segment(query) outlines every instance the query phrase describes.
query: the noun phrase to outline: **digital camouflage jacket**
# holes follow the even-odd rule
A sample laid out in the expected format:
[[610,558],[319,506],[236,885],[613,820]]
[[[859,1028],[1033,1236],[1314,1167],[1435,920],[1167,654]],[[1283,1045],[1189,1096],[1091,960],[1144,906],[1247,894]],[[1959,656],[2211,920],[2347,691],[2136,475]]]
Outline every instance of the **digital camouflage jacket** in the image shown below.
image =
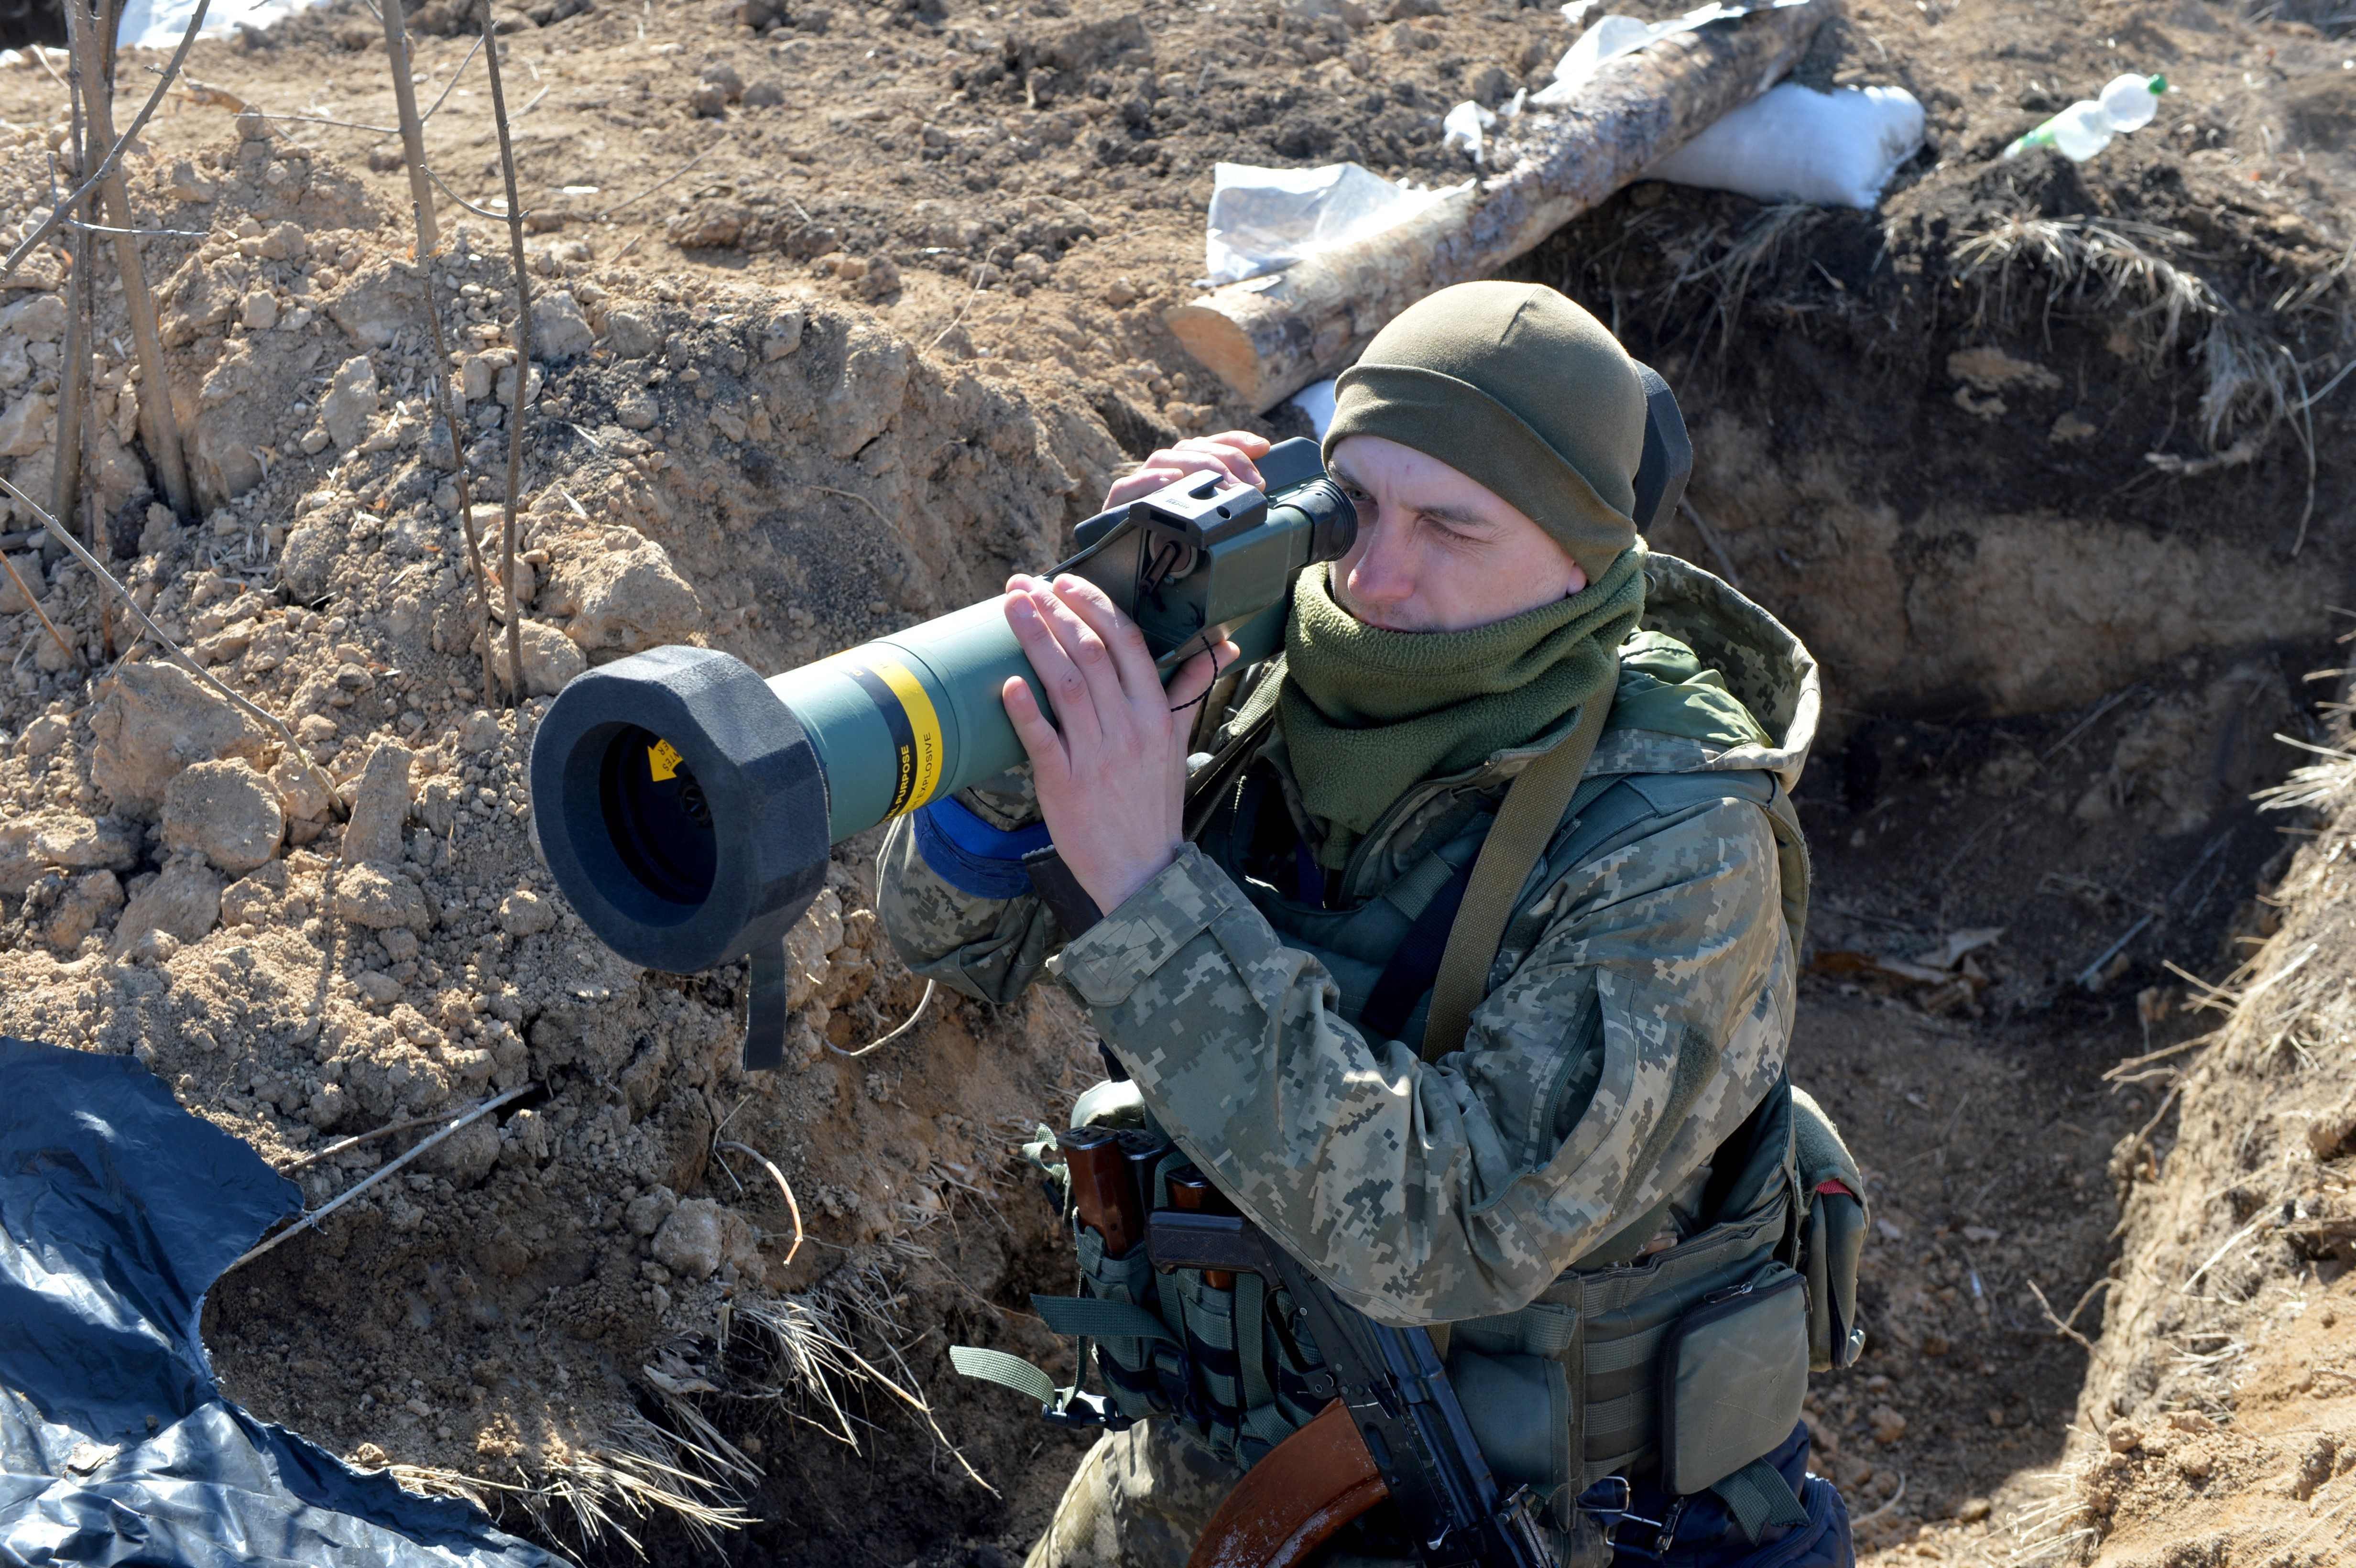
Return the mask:
[[[896,823],[881,854],[881,923],[913,970],[975,997],[1005,1004],[1046,968],[1081,998],[1158,1122],[1236,1203],[1344,1299],[1387,1323],[1433,1324],[1515,1311],[1619,1232],[1667,1213],[1784,1070],[1807,869],[1790,802],[1817,720],[1815,662],[1791,632],[1728,585],[1673,557],[1651,556],[1644,626],[1624,647],[1616,704],[1580,793],[1626,783],[1648,805],[1631,827],[1558,865],[1552,851],[1525,887],[1462,1048],[1430,1065],[1419,1060],[1421,1007],[1405,1040],[1371,1036],[1354,1022],[1368,967],[1319,949],[1333,907],[1363,905],[1412,881],[1442,845],[1474,847],[1511,778],[1571,726],[1406,793],[1355,851],[1337,896],[1306,909],[1248,867],[1241,835],[1206,830],[1151,882],[1067,945],[1040,900],[975,868],[1044,839],[1016,795],[969,792],[953,805],[962,834],[911,818]],[[1254,764],[1305,833],[1280,735],[1271,725]],[[1577,801],[1555,848],[1571,843]]]

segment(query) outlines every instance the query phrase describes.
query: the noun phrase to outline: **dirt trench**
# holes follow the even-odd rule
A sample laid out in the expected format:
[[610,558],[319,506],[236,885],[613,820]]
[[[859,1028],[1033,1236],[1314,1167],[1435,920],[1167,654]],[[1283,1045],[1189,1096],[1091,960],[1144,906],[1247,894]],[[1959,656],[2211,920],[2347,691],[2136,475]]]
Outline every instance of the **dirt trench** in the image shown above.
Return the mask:
[[[391,177],[346,132],[253,128],[214,109],[158,121],[156,155],[136,161],[134,200],[198,239],[151,240],[206,517],[194,527],[148,510],[133,434],[141,390],[120,349],[119,298],[102,297],[93,480],[125,580],[177,636],[239,689],[284,717],[294,743],[240,720],[148,655],[111,672],[100,594],[21,529],[5,541],[75,653],[50,644],[29,607],[1,600],[0,1022],[16,1034],[141,1055],[184,1100],[289,1168],[343,1137],[534,1086],[439,1157],[371,1189],[315,1235],[230,1275],[207,1313],[218,1365],[234,1396],[366,1463],[456,1490],[585,1559],[985,1563],[1020,1555],[1079,1451],[1000,1392],[960,1384],[945,1347],[977,1340],[1052,1360],[1031,1292],[1069,1283],[1046,1205],[1008,1156],[1098,1071],[1078,1019],[1049,996],[1005,1014],[940,998],[885,1052],[851,1061],[921,994],[874,938],[872,842],[843,846],[824,899],[796,939],[798,1022],[787,1071],[748,1080],[732,1063],[742,975],[682,981],[621,966],[566,910],[530,852],[521,784],[530,727],[570,671],[658,642],[703,640],[771,668],[986,593],[1006,570],[1050,560],[1117,466],[1173,433],[1248,416],[1228,408],[1157,331],[1151,312],[1182,292],[1206,155],[1284,161],[1331,146],[1399,174],[1441,173],[1420,112],[1478,71],[1544,56],[1549,16],[1460,8],[1372,24],[1306,11],[1336,81],[1389,70],[1414,91],[1353,98],[1323,118],[1280,80],[1216,111],[1165,84],[1211,23],[1157,17],[1146,58],[1098,6],[1005,25],[851,9],[756,40],[859,73],[860,53],[897,45],[905,81],[840,75],[825,101],[935,89],[953,135],[937,148],[914,124],[816,114],[763,130],[793,149],[773,173],[723,149],[723,179],[639,227],[570,222],[531,241],[540,307],[519,583],[529,602],[521,709],[485,708],[449,446],[424,398],[423,281]],[[2178,1089],[2186,984],[2162,963],[2222,978],[2273,930],[2284,822],[2245,797],[2297,762],[2280,732],[2323,741],[2309,670],[2336,664],[2332,607],[2347,592],[2352,475],[2340,404],[2308,425],[2262,352],[2279,342],[2309,365],[2348,347],[2331,165],[2294,176],[2132,141],[2077,171],[2050,160],[1995,165],[1992,140],[2035,115],[1966,81],[1997,47],[1858,16],[1933,104],[1935,147],[1871,216],[1783,208],[1640,186],[1524,263],[1610,321],[1677,386],[1695,430],[1694,507],[1653,541],[1731,577],[1791,621],[1826,662],[1831,711],[1802,799],[1820,878],[1794,1072],[1840,1116],[1872,1179],[1878,1230],[1867,1258],[1868,1360],[1809,1406],[1869,1552],[1966,1562],[2178,1551],[2171,1509],[2219,1500],[2220,1564],[2244,1522],[2333,1497],[2298,1404],[2256,1424],[2170,1360],[2256,1341],[2226,1305],[2190,1316],[2142,1273],[2169,1246],[2188,1271],[2280,1200],[2169,1153],[2179,1105],[2200,1149],[2283,1151],[2328,1106],[2316,1024],[2242,1050],[2281,1096],[2263,1146],[2233,1141],[2247,1119],[2222,1071]],[[466,393],[459,444],[484,504],[503,487],[514,302],[502,235],[459,219],[433,279]],[[2301,1190],[2258,1266],[2274,1323],[2329,1328],[2322,1311],[2292,1317],[2336,1256],[2329,1182]],[[206,78],[294,82],[350,68],[335,12],[237,50],[207,46]],[[16,290],[0,345],[15,442],[56,362],[55,285]],[[828,227],[849,246],[802,255],[776,214],[830,167],[916,178],[923,216],[839,180]],[[2299,39],[2208,28],[2211,16],[2139,18],[2141,36],[2194,35],[2219,71]],[[296,1170],[314,1203],[363,1179],[417,1135],[366,1142]],[[559,57],[632,47],[617,12],[545,29]],[[10,211],[45,189],[42,132],[0,165]],[[691,6],[666,24],[714,59],[756,42]],[[2094,39],[2052,47],[2028,69],[2096,70]],[[1874,49],[1858,32],[1811,69],[1848,80]],[[628,80],[685,83],[692,54],[634,62]],[[2105,272],[2093,258],[2131,240],[2165,269]],[[1018,128],[1031,151],[968,139],[967,122]],[[44,488],[36,441],[7,459],[18,483]],[[632,90],[629,116],[657,128],[668,100]],[[2256,139],[2205,106],[2198,135]],[[421,58],[447,69],[465,40],[428,39]],[[2313,1339],[2276,1334],[2265,1354],[2297,1361]],[[1088,36],[1087,69],[1041,62]]]

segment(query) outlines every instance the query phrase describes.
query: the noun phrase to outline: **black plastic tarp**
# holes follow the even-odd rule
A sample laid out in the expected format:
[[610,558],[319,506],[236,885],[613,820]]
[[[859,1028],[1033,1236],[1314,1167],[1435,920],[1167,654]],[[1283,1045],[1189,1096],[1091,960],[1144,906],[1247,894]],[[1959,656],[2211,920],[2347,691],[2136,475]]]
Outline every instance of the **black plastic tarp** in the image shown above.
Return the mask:
[[316,1444],[252,1416],[220,1393],[198,1333],[203,1293],[271,1224],[300,1209],[302,1193],[239,1139],[183,1110],[166,1088],[135,1061],[0,1037],[0,1563],[297,1564],[346,1568],[538,1568],[562,1560],[495,1529],[470,1505],[404,1492],[387,1474],[355,1472]]

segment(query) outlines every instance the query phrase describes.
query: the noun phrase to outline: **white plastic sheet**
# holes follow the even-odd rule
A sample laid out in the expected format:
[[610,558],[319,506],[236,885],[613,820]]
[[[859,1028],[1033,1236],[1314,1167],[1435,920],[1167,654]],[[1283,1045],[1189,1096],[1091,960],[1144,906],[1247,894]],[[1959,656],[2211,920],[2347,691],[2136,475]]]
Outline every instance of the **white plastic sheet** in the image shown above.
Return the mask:
[[1211,284],[1232,283],[1280,270],[1314,252],[1390,228],[1448,193],[1398,185],[1352,162],[1290,171],[1220,162],[1215,167],[1205,241],[1206,278]]
[[[1755,11],[1808,3],[1804,0],[1761,0],[1754,4],[1712,4],[1659,23],[1647,23],[1635,17],[1617,14],[1601,16],[1587,28],[1558,63],[1550,83],[1531,97],[1535,107],[1558,107],[1569,102],[1603,63],[1665,37],[1693,31],[1718,20],[1735,18]],[[1588,12],[1587,5],[1565,5],[1563,13],[1575,26]]]
[[[177,45],[196,7],[196,0],[125,0],[117,34],[120,45],[169,48]],[[212,0],[198,37],[215,37],[230,36],[240,26],[261,29],[282,18],[317,4],[319,0]]]
[[1684,146],[1649,166],[1646,176],[1673,183],[1736,192],[1764,201],[1796,201],[1870,210],[1894,172],[1922,145],[1925,116],[1922,104],[1903,88],[1839,89],[1827,94],[1788,81],[1726,114]]

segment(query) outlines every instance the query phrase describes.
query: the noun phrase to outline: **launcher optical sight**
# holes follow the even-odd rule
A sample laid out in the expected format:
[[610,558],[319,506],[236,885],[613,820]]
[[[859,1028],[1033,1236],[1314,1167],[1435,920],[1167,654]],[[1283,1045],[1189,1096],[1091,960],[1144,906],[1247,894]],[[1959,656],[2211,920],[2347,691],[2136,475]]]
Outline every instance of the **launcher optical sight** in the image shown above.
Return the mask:
[[[782,1059],[787,977],[782,941],[823,884],[831,844],[1001,773],[1025,759],[999,695],[1010,676],[1030,682],[1044,711],[1053,712],[995,597],[767,679],[727,653],[682,645],[652,649],[587,672],[566,686],[541,721],[530,757],[532,819],[554,880],[594,933],[623,958],[649,968],[681,974],[753,958],[744,1065],[772,1068]],[[1076,553],[1055,570],[1092,581],[1138,625],[1165,674],[1226,635],[1250,662],[1280,647],[1293,577],[1307,565],[1341,559],[1355,540],[1353,506],[1324,475],[1316,443],[1293,439],[1258,459],[1265,492],[1220,475],[1196,475],[1078,525]],[[1674,507],[1691,462],[1684,427],[1665,384],[1644,370],[1651,408],[1637,496],[1640,528]]]

